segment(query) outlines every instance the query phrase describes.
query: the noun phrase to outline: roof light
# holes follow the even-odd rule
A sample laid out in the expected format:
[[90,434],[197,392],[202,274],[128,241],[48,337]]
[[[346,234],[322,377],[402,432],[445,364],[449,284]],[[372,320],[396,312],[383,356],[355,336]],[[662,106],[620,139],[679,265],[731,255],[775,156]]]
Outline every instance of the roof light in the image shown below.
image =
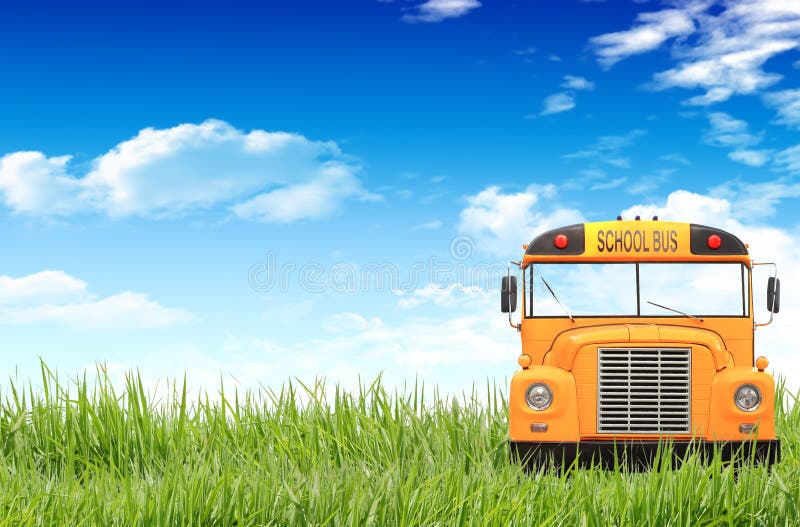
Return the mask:
[[721,245],[722,241],[719,235],[715,234],[713,234],[708,237],[707,244],[709,248],[714,250],[718,249]]
[[554,245],[559,249],[565,249],[568,245],[568,237],[563,234],[559,234],[555,236],[554,241]]

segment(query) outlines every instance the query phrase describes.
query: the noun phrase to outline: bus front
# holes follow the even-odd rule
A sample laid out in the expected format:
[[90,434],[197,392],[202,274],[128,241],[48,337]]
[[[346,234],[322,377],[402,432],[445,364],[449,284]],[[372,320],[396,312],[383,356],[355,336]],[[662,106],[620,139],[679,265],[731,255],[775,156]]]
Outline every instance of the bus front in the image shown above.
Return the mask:
[[[764,357],[754,358],[753,264],[746,247],[736,236],[722,230],[693,224],[636,220],[578,224],[544,232],[529,244],[519,265],[522,284],[520,323],[511,322],[521,335],[520,369],[511,379],[509,411],[509,437],[512,454],[525,462],[538,463],[550,459],[569,464],[578,456],[582,462],[601,462],[607,466],[618,460],[650,465],[663,440],[669,440],[675,456],[696,448],[709,454],[716,449],[728,460],[741,451],[768,465],[780,459],[780,444],[775,435],[774,412],[775,387]],[[500,304],[510,319],[517,302],[517,277],[504,277]],[[770,319],[779,308],[779,282],[775,276],[769,280],[767,296]]]

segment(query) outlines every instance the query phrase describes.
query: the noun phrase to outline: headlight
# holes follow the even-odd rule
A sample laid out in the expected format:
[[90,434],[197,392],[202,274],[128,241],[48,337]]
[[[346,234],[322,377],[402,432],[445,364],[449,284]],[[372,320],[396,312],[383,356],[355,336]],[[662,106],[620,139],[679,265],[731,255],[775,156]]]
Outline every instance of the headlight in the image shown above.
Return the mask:
[[746,412],[750,412],[758,408],[761,402],[761,392],[757,387],[751,384],[744,384],[737,389],[734,396],[734,402],[739,409]]
[[552,402],[552,391],[545,383],[534,383],[529,386],[526,393],[526,402],[532,409],[540,411],[548,408]]

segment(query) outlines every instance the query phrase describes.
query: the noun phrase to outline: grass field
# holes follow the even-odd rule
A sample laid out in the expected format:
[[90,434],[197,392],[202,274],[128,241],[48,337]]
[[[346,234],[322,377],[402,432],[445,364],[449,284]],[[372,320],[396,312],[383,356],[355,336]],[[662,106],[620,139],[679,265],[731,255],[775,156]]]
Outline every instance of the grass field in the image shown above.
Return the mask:
[[177,385],[170,400],[149,401],[138,377],[130,374],[124,393],[116,393],[106,377],[63,383],[44,368],[42,378],[24,387],[7,384],[2,393],[0,495],[0,525],[78,526],[83,525],[155,526],[168,525],[228,526],[263,525],[521,525],[797,525],[800,520],[800,405],[778,404],[778,429],[783,442],[783,461],[771,470],[745,467],[735,479],[732,468],[715,463],[705,466],[691,459],[678,470],[663,469],[642,473],[593,470],[528,475],[507,460],[505,387],[486,387],[460,399],[442,398],[413,386],[404,393],[387,393],[378,380],[355,394],[318,386],[286,385],[281,391],[238,394],[221,391],[215,402],[187,399],[185,390]]

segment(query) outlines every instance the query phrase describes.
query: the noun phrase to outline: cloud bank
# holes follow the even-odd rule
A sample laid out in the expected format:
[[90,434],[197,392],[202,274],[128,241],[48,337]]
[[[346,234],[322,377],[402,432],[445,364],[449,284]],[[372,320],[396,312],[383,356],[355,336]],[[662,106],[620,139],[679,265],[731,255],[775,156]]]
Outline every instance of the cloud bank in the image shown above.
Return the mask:
[[67,216],[80,213],[101,213],[113,218],[136,216],[153,218],[174,217],[219,206],[230,207],[234,214],[246,220],[279,223],[328,217],[338,209],[344,201],[378,199],[363,188],[360,178],[361,168],[332,142],[312,141],[298,134],[258,130],[244,132],[220,120],[208,120],[198,124],[183,124],[167,129],[147,128],[91,161],[89,170],[84,174],[71,174],[69,170],[70,156],[48,156],[38,151],[19,151],[0,157],[0,198],[13,213],[40,216]]
[[11,325],[25,325],[50,324],[82,332],[102,332],[160,328],[196,321],[196,316],[184,310],[164,307],[144,294],[124,292],[104,297],[89,293],[87,283],[60,271],[47,270],[20,277],[0,276],[0,324]]

